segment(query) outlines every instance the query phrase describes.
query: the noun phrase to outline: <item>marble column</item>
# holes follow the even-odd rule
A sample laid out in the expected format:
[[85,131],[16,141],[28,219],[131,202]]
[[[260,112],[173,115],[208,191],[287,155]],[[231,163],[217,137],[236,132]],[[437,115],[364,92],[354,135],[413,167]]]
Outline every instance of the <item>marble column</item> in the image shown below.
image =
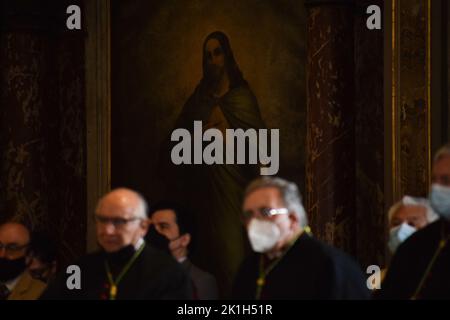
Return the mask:
[[307,24],[307,150],[306,183],[307,209],[312,231],[316,237],[340,248],[351,254],[355,253],[355,124],[354,81],[354,10],[353,1],[306,1],[308,13]]
[[387,232],[386,223],[384,175],[385,169],[385,160],[384,144],[385,138],[384,79],[384,56],[385,26],[380,30],[369,30],[366,26],[366,20],[368,16],[365,11],[369,5],[378,5],[383,13],[384,5],[384,0],[360,0],[356,2],[355,27],[355,99],[356,119],[355,123],[356,159],[356,246],[358,261],[365,267],[376,264],[381,266],[385,266],[385,261]]
[[[5,0],[0,2],[0,194],[0,222],[13,219],[23,222],[32,228],[46,231],[57,240],[62,257],[62,262],[68,262],[85,252],[86,205],[85,114],[84,79],[84,33],[68,31],[65,24],[67,0],[53,0],[49,1]],[[80,1],[70,1],[70,4],[80,4]]]

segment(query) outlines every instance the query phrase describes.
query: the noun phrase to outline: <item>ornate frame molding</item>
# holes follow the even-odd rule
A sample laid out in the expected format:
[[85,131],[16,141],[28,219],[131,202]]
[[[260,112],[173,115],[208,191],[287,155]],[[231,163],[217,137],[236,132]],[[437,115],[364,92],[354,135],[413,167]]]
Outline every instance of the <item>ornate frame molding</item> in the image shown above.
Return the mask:
[[[408,182],[405,172],[409,175],[408,168],[402,168],[401,158],[403,145],[401,127],[401,117],[405,117],[401,103],[403,98],[401,94],[406,85],[402,72],[402,64],[404,60],[400,58],[401,52],[402,34],[401,13],[409,10],[418,9],[413,7],[414,3],[400,0],[391,0],[386,2],[385,11],[385,61],[387,62],[385,66],[385,122],[386,126],[385,131],[385,172],[386,210],[405,193],[404,187]],[[432,111],[431,98],[431,8],[431,0],[421,0],[425,17],[426,31],[425,41],[422,46],[425,50],[425,68],[424,79],[425,83],[424,87],[425,91],[423,97],[425,110],[425,122],[420,124],[425,127],[426,139],[426,158],[423,166],[425,173],[425,180],[430,183],[431,161],[432,154],[431,136],[431,115]],[[405,5],[410,6],[406,8]]]
[[95,223],[93,215],[97,200],[111,188],[111,116],[111,81],[110,18],[110,0],[86,0],[85,18],[88,34],[86,41],[86,101],[87,151],[87,251],[91,251],[97,248],[95,229]]

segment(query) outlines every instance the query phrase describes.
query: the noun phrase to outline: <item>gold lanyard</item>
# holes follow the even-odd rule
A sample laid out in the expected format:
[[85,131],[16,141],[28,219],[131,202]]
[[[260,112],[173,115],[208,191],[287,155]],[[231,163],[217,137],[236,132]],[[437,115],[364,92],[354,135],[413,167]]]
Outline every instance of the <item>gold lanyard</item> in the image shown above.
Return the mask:
[[115,300],[117,295],[117,287],[120,282],[126,273],[128,272],[132,265],[138,257],[143,250],[145,246],[144,242],[139,249],[139,250],[135,252],[135,253],[130,260],[125,266],[115,280],[113,279],[108,262],[106,260],[105,263],[105,267],[108,279],[110,286],[109,299],[111,300]]
[[[255,297],[256,300],[260,300],[262,291],[263,288],[266,283],[266,277],[272,270],[281,260],[286,254],[297,240],[300,237],[301,233],[295,237],[291,242],[288,247],[283,253],[280,257],[279,257],[273,262],[265,269],[264,268],[264,254],[260,254],[259,271],[259,275],[256,281],[256,285],[257,285]],[[304,230],[307,234],[311,234],[310,228],[308,226],[304,228]]]
[[413,300],[417,300],[418,296],[425,284],[426,280],[428,280],[429,274],[431,271],[438,257],[441,253],[442,251],[445,247],[450,237],[450,235],[448,235],[445,239],[444,236],[444,225],[442,228],[441,234],[441,238],[439,242],[438,247],[428,265],[425,271],[423,276],[420,281],[414,293],[410,299]]

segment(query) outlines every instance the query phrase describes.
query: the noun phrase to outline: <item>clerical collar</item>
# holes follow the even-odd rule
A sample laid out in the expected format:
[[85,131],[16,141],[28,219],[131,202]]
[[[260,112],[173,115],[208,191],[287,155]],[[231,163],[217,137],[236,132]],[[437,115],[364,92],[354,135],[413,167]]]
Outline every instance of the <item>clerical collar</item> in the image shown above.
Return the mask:
[[109,300],[115,300],[117,296],[118,292],[118,287],[120,282],[130,269],[139,256],[142,252],[145,246],[145,243],[143,243],[138,250],[134,252],[132,256],[121,269],[117,271],[117,276],[114,276],[112,268],[107,260],[105,262],[105,270],[108,278],[109,286]]
[[440,239],[438,243],[437,247],[424,272],[424,273],[420,279],[416,288],[413,294],[410,299],[412,300],[416,300],[420,298],[422,293],[423,288],[425,288],[427,283],[432,275],[433,268],[438,258],[442,252],[446,247],[450,239],[450,234],[448,233],[448,229],[449,225],[448,221],[442,220],[443,222],[441,225],[441,232]]
[[124,265],[131,259],[135,252],[139,250],[145,243],[145,242],[141,237],[136,243],[135,245],[130,244],[115,252],[105,252],[105,256],[106,260],[111,266],[113,273],[123,266]]
[[[282,259],[293,246],[294,244],[304,232],[299,232],[289,243],[287,247],[283,250],[279,251],[280,254],[277,254],[277,256],[273,255],[271,259],[267,254],[261,254],[259,264],[259,273],[258,277],[256,281],[256,288],[255,299],[257,300],[261,299],[262,290],[266,283],[266,278],[269,273],[275,268]],[[267,258],[272,260],[270,262],[266,267],[267,262]]]
[[185,256],[183,257],[177,258],[178,263],[182,263],[187,260],[187,257]]
[[274,252],[268,252],[264,255],[270,260],[272,260],[281,258],[293,245],[301,235],[305,232],[308,234],[310,233],[306,230],[303,231],[301,231],[296,235],[289,242],[286,247],[281,250]]
[[140,249],[140,248],[145,242],[143,238],[140,238],[136,243],[134,247],[136,252],[138,250]]
[[279,250],[281,251],[273,252],[268,252],[266,255],[266,257],[270,260],[272,260],[278,258],[282,256],[285,250]]

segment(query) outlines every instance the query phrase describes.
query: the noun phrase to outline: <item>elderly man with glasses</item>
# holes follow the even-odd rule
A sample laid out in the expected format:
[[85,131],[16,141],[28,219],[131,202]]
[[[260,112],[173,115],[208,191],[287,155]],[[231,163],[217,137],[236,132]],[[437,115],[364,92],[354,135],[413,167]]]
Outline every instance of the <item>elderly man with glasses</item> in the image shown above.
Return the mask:
[[149,246],[143,239],[148,229],[147,204],[143,197],[136,192],[125,188],[121,188],[112,191],[103,197],[98,203],[95,215],[97,239],[101,249],[80,259],[76,264],[81,269],[81,288],[67,288],[67,280],[70,275],[66,274],[65,270],[49,285],[48,289],[43,295],[43,299],[99,299],[103,300],[130,299],[189,299],[191,290],[189,277],[173,258]]
[[253,252],[242,264],[235,281],[233,296],[237,299],[368,299],[369,293],[364,275],[354,261],[342,252],[327,245],[313,238],[308,227],[307,219],[296,184],[279,178],[265,177],[256,180],[247,187],[243,207],[243,220]]
[[33,279],[27,269],[27,256],[30,239],[30,233],[27,227],[22,224],[13,222],[8,222],[0,225],[0,300],[33,300],[39,298],[45,288],[45,284],[38,280]]

